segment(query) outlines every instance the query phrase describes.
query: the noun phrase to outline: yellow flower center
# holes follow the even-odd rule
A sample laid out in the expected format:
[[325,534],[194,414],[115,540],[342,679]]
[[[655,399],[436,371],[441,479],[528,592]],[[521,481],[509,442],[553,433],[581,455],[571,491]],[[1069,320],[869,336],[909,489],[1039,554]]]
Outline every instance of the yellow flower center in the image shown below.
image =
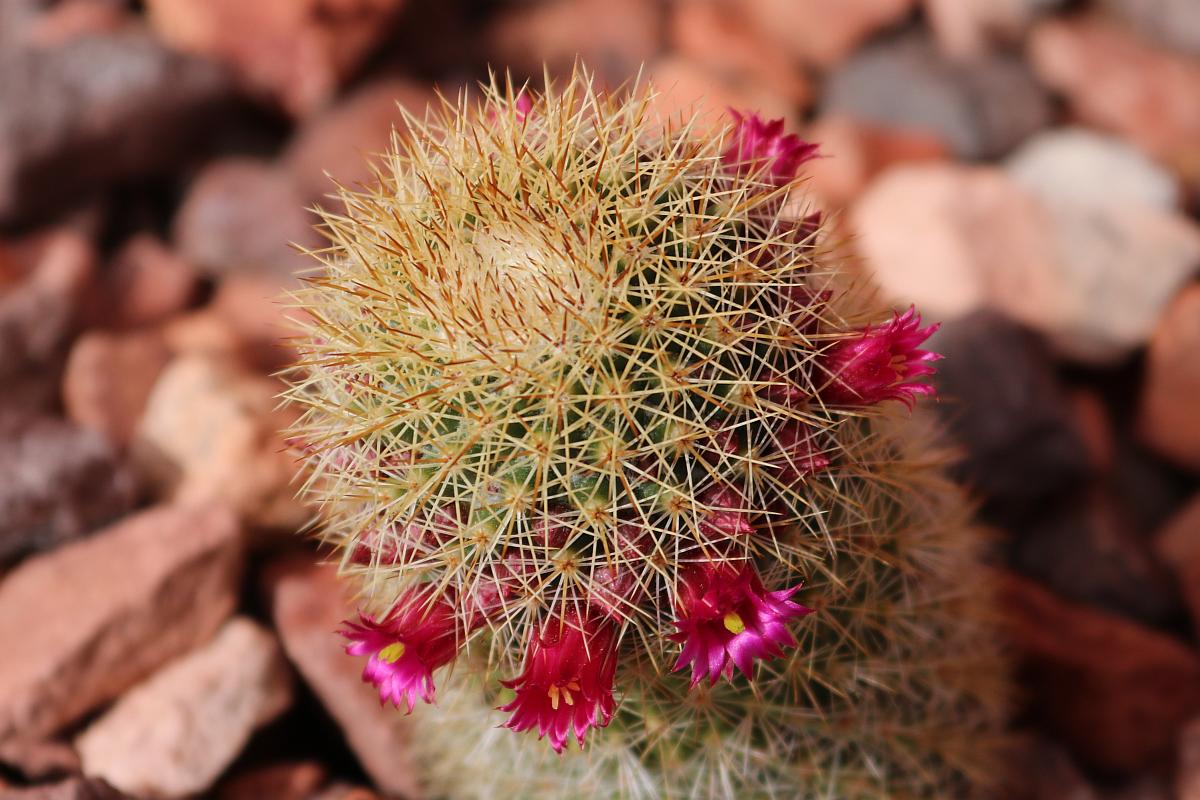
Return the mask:
[[731,611],[724,616],[723,621],[724,627],[730,632],[736,635],[742,633],[745,629],[745,624],[741,617],[735,612]]
[[394,663],[404,656],[406,648],[403,642],[395,642],[381,649],[378,655],[380,659],[389,663]]
[[556,684],[551,685],[547,691],[551,701],[552,710],[558,710],[560,699],[569,706],[573,706],[574,701],[572,691],[577,692],[581,691],[579,684],[577,680],[572,680],[561,687]]

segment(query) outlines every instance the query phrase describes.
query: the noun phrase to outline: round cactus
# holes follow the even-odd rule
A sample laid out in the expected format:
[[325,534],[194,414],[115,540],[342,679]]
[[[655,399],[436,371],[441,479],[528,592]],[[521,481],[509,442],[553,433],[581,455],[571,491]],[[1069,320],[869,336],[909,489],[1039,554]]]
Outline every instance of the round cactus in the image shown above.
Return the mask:
[[982,785],[1003,705],[1003,684],[973,532],[959,494],[941,478],[933,434],[911,410],[937,355],[920,348],[932,331],[913,310],[892,315],[854,285],[816,215],[803,207],[802,166],[817,148],[753,115],[735,114],[719,135],[651,121],[649,89],[607,96],[578,76],[539,97],[490,88],[478,106],[463,100],[410,127],[378,166],[376,187],[342,192],[345,212],[324,217],[332,244],[297,299],[306,327],[290,397],[306,409],[294,432],[310,465],[306,489],[324,508],[324,535],[340,550],[342,569],[361,586],[362,614],[342,631],[382,698],[418,715],[427,782],[435,797],[949,797]]

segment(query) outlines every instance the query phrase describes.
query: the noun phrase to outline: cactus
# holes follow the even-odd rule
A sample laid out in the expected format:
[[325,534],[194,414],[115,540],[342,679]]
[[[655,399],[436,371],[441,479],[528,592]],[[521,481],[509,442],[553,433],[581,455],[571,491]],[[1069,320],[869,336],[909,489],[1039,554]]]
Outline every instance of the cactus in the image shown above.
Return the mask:
[[996,752],[1005,693],[975,532],[961,496],[939,473],[945,457],[915,403],[938,356],[920,348],[932,331],[913,310],[889,316],[852,278],[818,215],[805,209],[801,171],[816,147],[753,115],[736,114],[720,136],[650,120],[651,89],[605,95],[581,73],[538,97],[490,85],[480,103],[444,101],[439,113],[407,121],[409,131],[376,166],[377,186],[340,193],[346,211],[324,216],[331,245],[295,300],[307,320],[289,398],[305,409],[293,432],[308,461],[305,489],[323,508],[324,535],[361,591],[362,614],[342,631],[382,699],[412,713],[433,797],[952,797],[983,788]]

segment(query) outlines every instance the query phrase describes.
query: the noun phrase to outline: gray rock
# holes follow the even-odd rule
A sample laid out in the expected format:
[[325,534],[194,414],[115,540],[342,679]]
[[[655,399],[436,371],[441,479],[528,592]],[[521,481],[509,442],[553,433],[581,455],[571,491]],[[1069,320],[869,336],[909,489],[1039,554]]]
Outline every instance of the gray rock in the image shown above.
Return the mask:
[[838,111],[883,124],[932,132],[945,140],[957,156],[970,159],[988,158],[1003,155],[1032,133],[1049,124],[1054,117],[1049,95],[1041,89],[1024,63],[1012,55],[989,55],[964,63],[945,58],[927,36],[908,34],[867,46],[828,77],[823,103],[824,110]]

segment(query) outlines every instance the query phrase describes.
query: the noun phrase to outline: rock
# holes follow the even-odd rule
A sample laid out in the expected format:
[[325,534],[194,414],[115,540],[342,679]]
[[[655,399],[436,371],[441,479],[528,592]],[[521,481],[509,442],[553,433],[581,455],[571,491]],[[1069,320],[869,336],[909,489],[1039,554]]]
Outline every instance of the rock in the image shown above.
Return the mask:
[[936,161],[946,159],[949,155],[945,144],[935,136],[926,133],[890,128],[839,115],[820,117],[804,134],[804,138],[820,144],[820,157],[803,166],[808,189],[819,196],[828,209],[840,209],[854,201],[876,175],[892,165],[917,161]]
[[1075,421],[1077,429],[1085,446],[1091,466],[1094,473],[1104,475],[1111,473],[1116,465],[1116,453],[1117,447],[1110,413],[1103,400],[1098,394],[1088,389],[1075,388],[1071,391],[1069,396],[1070,414]]
[[117,790],[102,780],[96,779],[73,778],[54,784],[37,786],[25,789],[16,789],[4,791],[0,796],[4,800],[135,800],[127,795]]
[[204,355],[181,356],[168,365],[153,388],[130,452],[142,477],[160,494],[181,501],[200,503],[220,502],[237,510],[251,525],[258,527],[292,529],[306,522],[311,513],[294,498],[295,490],[291,483],[296,467],[293,457],[286,452],[279,433],[291,419],[290,412],[276,410],[281,385],[277,381],[249,373],[235,366]]
[[903,35],[865,47],[828,77],[821,108],[896,128],[906,128],[931,133],[947,143],[956,156],[967,159],[993,158],[1009,151],[1029,135],[1051,123],[1053,114],[1050,101],[1021,60],[1009,55],[993,55],[963,64],[942,57],[930,40],[920,35]]
[[1009,320],[993,312],[983,311],[946,323],[928,346],[944,355],[935,378],[941,400],[936,407],[948,427],[951,437],[965,449],[965,458],[957,470],[960,478],[983,496],[985,515],[1004,525],[1019,528],[1051,499],[1062,495],[1083,484],[1090,474],[1086,447],[1071,418],[1063,390],[1046,351],[1036,337]]
[[487,49],[492,63],[505,65],[517,73],[540,81],[544,65],[552,75],[568,76],[577,59],[594,71],[600,81],[612,86],[623,84],[659,51],[663,25],[658,4],[636,0],[549,0],[545,2],[514,5],[493,18],[487,36]]
[[1047,727],[1057,733],[1085,763],[1104,772],[1134,773],[1169,753],[1183,725],[1200,711],[1200,656],[1174,638],[1104,612],[1066,602],[1029,580],[1003,574],[999,588],[1000,607],[1008,631],[1026,663],[1024,684],[1030,693],[1030,707]]
[[1178,586],[1188,606],[1195,631],[1200,632],[1200,494],[1196,496],[1174,515],[1154,537],[1154,548],[1158,556],[1173,572]]
[[0,224],[24,222],[59,213],[61,209],[115,182],[146,175],[183,162],[212,131],[219,107],[228,99],[228,89],[220,70],[210,63],[172,52],[144,32],[134,30],[103,36],[89,36],[52,48],[5,48],[0,57]]
[[1007,160],[1006,169],[1018,183],[1044,201],[1080,207],[1111,206],[1122,208],[1133,206],[1171,212],[1179,207],[1179,189],[1175,177],[1124,140],[1078,127],[1070,127],[1044,131],[1031,138]]
[[1181,216],[1147,208],[1041,202],[997,169],[948,165],[908,165],[887,170],[863,195],[852,211],[852,221],[860,235],[859,247],[880,286],[895,302],[912,302],[932,317],[953,318],[983,307],[998,309],[1047,335],[1058,351],[1071,358],[1103,365],[1121,358],[1146,342],[1171,295],[1200,264],[1200,230]]
[[1200,284],[1192,283],[1178,295],[1158,324],[1149,348],[1137,424],[1140,437],[1153,449],[1184,466],[1200,472],[1200,419],[1196,412],[1196,398],[1200,396],[1200,360],[1196,357],[1200,349]]
[[49,364],[62,355],[78,323],[83,296],[92,288],[96,272],[95,255],[90,242],[77,233],[67,230],[52,231],[27,245],[28,260],[34,264],[8,291],[0,294],[0,382],[8,384],[23,373],[46,369]]
[[77,424],[103,434],[107,440],[122,446],[129,444],[138,426],[149,395],[160,373],[170,359],[170,352],[162,335],[154,330],[121,334],[94,331],[80,337],[72,349],[64,374],[63,401],[68,417]]
[[324,0],[260,0],[249,4],[238,0],[151,0],[147,3],[151,25],[166,43],[183,51],[210,56],[230,65],[247,88],[271,99],[299,117],[320,108],[387,34],[404,3],[400,0],[374,0],[335,2]]
[[19,735],[23,738],[48,735],[117,696],[166,661],[208,639],[235,607],[240,579],[241,537],[234,516],[227,510],[213,504],[205,509],[166,505],[135,514],[89,538],[22,563],[0,582],[0,638],[8,651],[22,656],[0,660],[0,741]]
[[112,445],[100,434],[51,417],[14,416],[0,426],[0,506],[0,562],[6,562],[30,552],[50,549],[88,533],[128,511],[134,502],[134,485],[131,473],[119,459]]
[[1019,800],[1101,800],[1100,796],[1065,751],[1052,740],[1040,736],[1022,745],[1012,779],[1015,785],[1011,787],[1005,787],[1008,792],[1005,796],[1015,794]]
[[110,35],[118,32],[132,23],[128,8],[119,0],[60,0],[35,18],[22,33],[23,42],[36,47],[57,47],[82,38]]
[[1178,769],[1176,779],[1176,800],[1200,800],[1200,716],[1187,724],[1180,735],[1178,761]]
[[374,183],[368,162],[388,149],[393,128],[402,125],[401,107],[419,119],[423,118],[426,108],[435,98],[426,86],[405,79],[383,79],[367,85],[305,122],[289,143],[283,157],[284,167],[291,176],[305,207],[317,204],[336,210],[340,205],[328,196],[336,191],[336,184],[351,189]]
[[1019,535],[1013,545],[1011,563],[1020,573],[1037,580],[1064,600],[1086,604],[1149,624],[1169,623],[1178,605],[1171,578],[1150,551],[1148,543],[1138,536],[1128,517],[1115,501],[1107,487],[1098,487],[1041,507],[1033,520],[1019,528]]
[[1161,50],[1138,38],[1129,28],[1099,17],[1086,16],[1048,20],[1036,26],[1028,46],[1031,63],[1043,83],[1065,94],[1074,115],[1084,123],[1112,131],[1132,141],[1191,180],[1200,180],[1200,105],[1193,101],[1200,93],[1200,60]]
[[210,163],[192,184],[173,221],[173,242],[181,256],[189,262],[210,273],[220,275],[242,270],[255,270],[287,276],[313,265],[312,258],[295,250],[294,245],[315,248],[322,246],[323,240],[313,227],[319,220],[305,208],[305,197],[284,170],[254,159],[236,157],[223,159]]
[[757,83],[796,109],[806,107],[812,100],[812,87],[802,71],[796,69],[791,57],[778,43],[759,35],[749,22],[740,15],[735,4],[718,0],[682,0],[673,4],[670,14],[669,38],[674,51],[691,61],[702,65],[734,86]]
[[421,797],[416,777],[418,773],[410,759],[407,745],[412,733],[404,715],[380,704],[376,691],[361,681],[362,664],[356,659],[347,657],[335,632],[343,620],[352,617],[353,611],[332,566],[314,564],[310,555],[275,564],[268,575],[273,620],[287,654],[303,678],[344,732],[347,742],[374,783],[386,793],[410,797]]
[[283,712],[291,703],[290,675],[274,636],[250,620],[240,616],[227,622],[209,643],[172,662],[122,696],[114,706],[79,735],[76,743],[86,775],[102,778],[123,791],[134,795],[180,797],[206,792],[241,751],[255,730]]
[[335,783],[329,787],[312,795],[308,800],[380,800],[380,796],[366,788],[343,783]]
[[1156,42],[1193,55],[1200,55],[1200,8],[1191,0],[1100,0],[1100,6],[1122,22],[1128,24],[1140,34]]
[[733,6],[758,32],[764,39],[773,40],[783,47],[794,57],[806,63],[822,67],[836,66],[852,53],[869,37],[878,31],[901,21],[910,13],[915,4],[914,0],[733,0]]
[[1062,0],[923,0],[924,9],[942,52],[955,59],[967,60],[984,56],[995,43],[1009,44],[1017,41],[1039,15],[1063,4]]
[[116,254],[102,280],[103,309],[94,309],[92,315],[98,326],[116,329],[127,329],[159,323],[185,310],[196,299],[200,276],[192,266],[169,249],[153,234],[141,233],[130,238]]
[[300,761],[277,763],[255,768],[235,775],[220,784],[215,793],[216,800],[311,800],[326,783],[328,776],[326,768],[319,763]]
[[1166,782],[1161,778],[1153,774],[1149,774],[1129,781],[1114,791],[1108,792],[1105,796],[1106,800],[1176,800]]
[[657,91],[650,104],[650,112],[661,122],[676,125],[698,115],[694,130],[716,132],[726,127],[732,122],[727,109],[754,109],[767,119],[783,117],[788,128],[794,129],[796,120],[793,108],[786,101],[754,83],[736,83],[721,77],[702,64],[678,57],[670,56],[658,60],[648,67],[649,81]]
[[19,773],[27,780],[33,782],[42,782],[59,779],[80,773],[81,767],[78,755],[71,745],[61,741],[40,739],[29,740],[12,739],[0,742],[0,764]]

